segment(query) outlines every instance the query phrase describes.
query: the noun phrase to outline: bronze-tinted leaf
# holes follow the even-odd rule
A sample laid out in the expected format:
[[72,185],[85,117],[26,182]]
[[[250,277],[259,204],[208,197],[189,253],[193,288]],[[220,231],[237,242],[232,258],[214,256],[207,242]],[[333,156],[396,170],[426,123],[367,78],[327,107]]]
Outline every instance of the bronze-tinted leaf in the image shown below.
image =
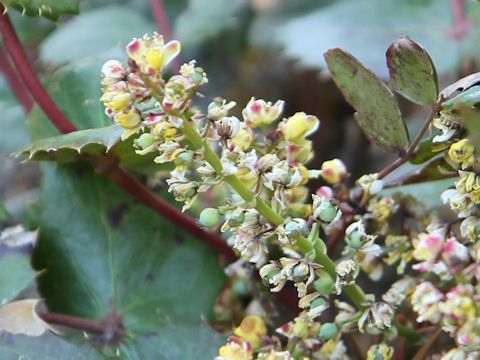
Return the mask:
[[408,37],[402,37],[391,44],[386,54],[391,83],[392,87],[400,94],[414,103],[421,105],[431,105],[437,103],[438,93],[438,81],[436,71],[432,61],[426,50],[418,44]]

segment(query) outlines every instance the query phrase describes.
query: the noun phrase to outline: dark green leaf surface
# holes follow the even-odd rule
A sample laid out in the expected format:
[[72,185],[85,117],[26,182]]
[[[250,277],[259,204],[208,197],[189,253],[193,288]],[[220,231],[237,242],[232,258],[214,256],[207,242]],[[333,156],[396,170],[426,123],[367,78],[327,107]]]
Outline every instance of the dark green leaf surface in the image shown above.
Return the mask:
[[56,21],[62,15],[73,15],[78,14],[80,0],[2,0],[2,2],[6,8],[15,8],[21,11],[27,15],[35,17],[40,16]]
[[89,360],[105,359],[99,353],[86,343],[80,343],[76,344],[65,340],[48,332],[39,337],[34,337],[22,335],[13,335],[6,333],[0,333],[0,355],[2,360],[15,360],[19,359],[26,360]]
[[409,144],[408,132],[401,116],[395,97],[388,87],[369,70],[345,50],[336,48],[330,50],[324,55],[332,78],[343,94],[347,101],[357,111],[355,118],[368,138],[386,152],[399,152],[405,151]]
[[390,46],[386,53],[387,59],[387,64],[389,71],[391,84],[395,91],[416,104],[423,105],[431,105],[437,103],[438,93],[438,81],[436,71],[431,59],[425,49],[408,37],[401,37]]
[[39,278],[39,288],[51,310],[91,318],[101,319],[115,311],[123,317],[128,333],[154,332],[165,323],[166,316],[177,321],[199,321],[202,316],[211,318],[213,302],[224,284],[224,276],[216,256],[207,248],[171,225],[151,211],[136,203],[107,179],[95,175],[89,167],[62,166],[57,168],[46,168],[40,204],[39,222],[41,235],[34,256],[34,264],[37,269],[44,271]]
[[133,37],[141,37],[146,33],[151,33],[157,29],[154,24],[133,9],[123,6],[111,5],[89,10],[67,23],[63,24],[50,34],[40,47],[40,59],[50,65],[59,65],[90,56],[94,56],[109,51],[113,57],[119,57],[123,54],[116,49],[124,46],[131,41]]
[[213,331],[205,324],[182,325],[168,324],[163,327],[159,330],[158,334],[141,336],[136,339],[135,343],[126,344],[122,349],[123,355],[130,360],[141,360],[145,359],[168,360],[176,359],[189,360],[209,360],[214,359],[218,352],[219,347],[223,345],[226,340],[224,336],[220,336]]

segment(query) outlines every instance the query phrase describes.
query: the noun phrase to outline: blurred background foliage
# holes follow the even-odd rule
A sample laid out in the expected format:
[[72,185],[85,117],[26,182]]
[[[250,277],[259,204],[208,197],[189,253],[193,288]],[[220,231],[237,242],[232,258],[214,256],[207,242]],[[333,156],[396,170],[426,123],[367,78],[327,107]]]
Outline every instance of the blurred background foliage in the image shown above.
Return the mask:
[[[311,168],[317,168],[326,159],[337,157],[345,161],[354,179],[359,175],[377,170],[394,159],[369,145],[352,117],[352,110],[345,102],[325,71],[323,53],[333,47],[344,47],[382,78],[388,78],[384,54],[389,44],[401,35],[408,35],[425,47],[435,63],[442,85],[478,69],[480,57],[480,7],[474,0],[465,0],[464,18],[456,16],[452,5],[456,1],[420,0],[163,0],[174,37],[182,41],[182,61],[196,59],[209,75],[209,83],[204,89],[204,106],[214,97],[221,96],[237,102],[236,115],[240,115],[242,108],[252,96],[272,101],[282,99],[286,101],[285,116],[301,111],[318,116],[321,121],[321,129],[314,137],[315,155]],[[124,57],[123,48],[131,39],[158,30],[149,0],[85,0],[80,2],[80,15],[64,15],[55,22],[42,17],[30,18],[12,10],[10,15],[30,58],[55,100],[79,128],[105,126],[109,123],[99,102],[101,63],[107,59]],[[37,107],[28,118],[9,90],[3,76],[0,80],[0,201],[15,219],[35,225],[32,219],[43,219],[37,207],[29,206],[40,198],[40,171],[36,164],[23,164],[8,155],[30,143],[29,130],[33,138],[41,138],[56,133]],[[450,184],[441,181],[420,186],[409,185],[403,190],[418,195],[431,206],[439,203],[439,194]],[[402,110],[412,134],[421,126],[426,115],[424,109],[402,100]],[[147,343],[123,349],[124,353],[136,353],[141,358],[142,351],[158,355]],[[52,181],[46,190],[54,200],[56,192],[66,191],[64,184]],[[186,331],[169,324],[167,330],[175,334]],[[200,339],[210,338],[210,328],[199,332]],[[407,165],[398,172],[415,171],[415,165]],[[102,206],[106,205],[93,194],[81,194],[90,196]],[[219,267],[209,260],[220,280]],[[40,285],[48,293],[49,280]],[[50,203],[44,194],[42,200],[45,207]],[[52,299],[62,309],[61,299]],[[179,346],[171,351],[181,351],[187,348]],[[96,234],[92,231],[85,241]],[[108,188],[101,180],[100,186]]]

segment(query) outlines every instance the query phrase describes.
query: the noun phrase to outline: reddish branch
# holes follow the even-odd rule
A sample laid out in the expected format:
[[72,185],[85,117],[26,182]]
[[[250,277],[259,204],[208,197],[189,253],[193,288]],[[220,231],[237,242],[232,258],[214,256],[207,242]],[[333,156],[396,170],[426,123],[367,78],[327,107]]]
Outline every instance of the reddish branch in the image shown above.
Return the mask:
[[454,27],[449,33],[453,38],[460,40],[466,36],[471,27],[471,22],[466,18],[465,9],[465,4],[464,0],[451,0],[452,8],[453,13]]
[[386,167],[378,173],[378,178],[382,179],[399,167],[408,161],[414,155],[415,151],[423,136],[429,127],[434,118],[438,112],[441,106],[442,100],[441,100],[436,104],[432,105],[431,111],[427,119],[420,130],[415,138],[405,153],[398,159]]
[[39,313],[40,318],[46,322],[52,324],[61,325],[95,334],[102,335],[105,331],[105,327],[103,323],[88,319],[80,318],[72,316],[62,314],[54,313]]
[[21,79],[29,91],[33,98],[39,105],[43,111],[57,128],[63,133],[68,133],[77,130],[55,103],[48,94],[41,83],[37,75],[30,65],[26,54],[21,44],[9,18],[8,14],[6,14],[4,6],[0,3],[0,13],[4,13],[0,18],[0,32],[4,41],[7,50],[16,68]]
[[12,65],[10,60],[6,54],[3,48],[0,48],[0,69],[3,73],[9,85],[15,96],[19,102],[22,106],[26,113],[30,112],[33,106],[33,101],[24,85],[19,78],[17,73],[15,69]]
[[[140,202],[152,209],[192,235],[198,238],[208,245],[214,248],[220,253],[232,258],[234,257],[232,250],[226,245],[223,239],[212,233],[205,231],[196,224],[194,220],[179,211],[154,193],[145,186],[123,170],[117,167],[114,170],[105,172],[115,182]],[[7,50],[17,67],[18,74],[32,95],[32,96],[58,130],[63,133],[67,133],[78,130],[57,106],[45,89],[34,72],[27,58],[23,48],[9,19],[8,14],[4,13],[0,18],[0,32],[6,44]],[[96,168],[102,168],[102,163],[97,161]],[[0,12],[4,12],[5,9],[0,4]]]

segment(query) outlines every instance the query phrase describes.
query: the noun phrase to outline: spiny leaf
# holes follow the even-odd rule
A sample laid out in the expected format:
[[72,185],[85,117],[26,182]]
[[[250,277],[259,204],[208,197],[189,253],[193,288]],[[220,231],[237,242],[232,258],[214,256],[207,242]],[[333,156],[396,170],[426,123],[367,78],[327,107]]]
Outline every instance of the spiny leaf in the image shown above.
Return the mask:
[[192,239],[150,210],[142,206],[104,177],[94,174],[90,167],[70,164],[56,167],[45,167],[39,215],[40,237],[33,256],[34,267],[43,271],[39,278],[39,289],[50,310],[93,319],[102,319],[114,312],[123,318],[127,334],[132,336],[156,331],[165,324],[166,317],[182,322],[197,322],[203,316],[209,319],[213,313],[213,303],[224,284],[224,274],[218,263],[217,256],[196,240]]
[[393,152],[400,153],[406,150],[409,144],[408,132],[401,116],[395,97],[388,87],[369,70],[362,65],[357,59],[343,49],[335,48],[324,54],[331,75],[334,81],[343,94],[347,101],[357,111],[355,118],[368,138],[386,152]]
[[396,91],[406,98],[415,103],[421,105],[431,105],[437,103],[438,93],[438,81],[436,71],[432,61],[426,50],[408,37],[404,36],[392,43],[386,53],[387,59],[387,64],[390,76],[391,84]]
[[25,156],[30,160],[54,160],[60,163],[77,159],[82,154],[96,155],[108,152],[119,142],[123,129],[116,125],[106,127],[76,131],[72,133],[37,140],[27,147],[21,150],[14,155],[18,156]]
[[41,16],[49,19],[55,21],[62,15],[75,15],[79,13],[79,6],[80,0],[2,0],[1,3],[7,8],[14,8],[19,10],[26,15],[34,17]]

